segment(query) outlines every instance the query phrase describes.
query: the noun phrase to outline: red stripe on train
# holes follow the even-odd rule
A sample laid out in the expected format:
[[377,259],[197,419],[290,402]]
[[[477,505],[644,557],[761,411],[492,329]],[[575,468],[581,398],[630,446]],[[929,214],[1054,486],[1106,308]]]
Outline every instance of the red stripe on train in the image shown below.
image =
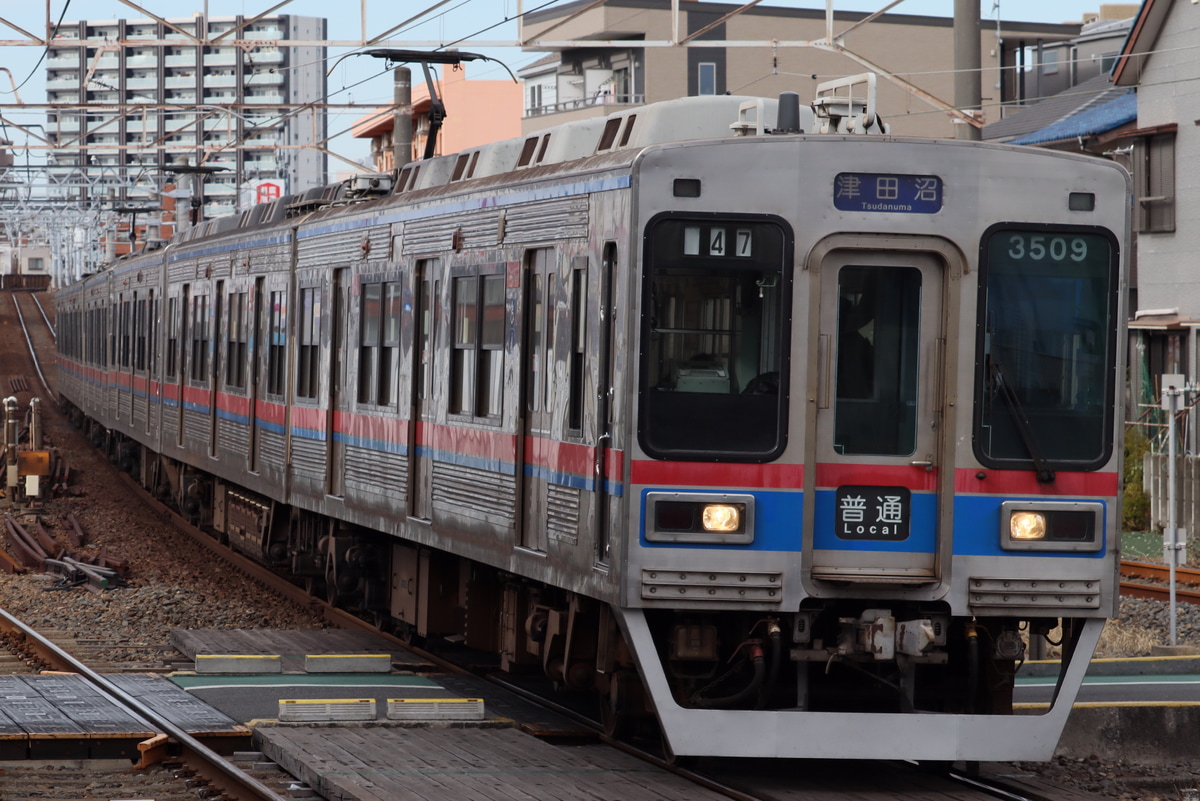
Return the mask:
[[631,465],[631,483],[635,485],[676,486],[735,487],[793,489],[802,489],[804,481],[804,465],[778,464],[743,464],[700,462],[682,462],[647,460],[632,460]]
[[[955,493],[1010,495],[1108,497],[1117,495],[1119,490],[1119,475],[1114,472],[1057,472],[1053,482],[1044,483],[1038,482],[1034,470],[1020,470],[959,469],[955,474]],[[978,478],[980,474],[986,476],[982,479]]]

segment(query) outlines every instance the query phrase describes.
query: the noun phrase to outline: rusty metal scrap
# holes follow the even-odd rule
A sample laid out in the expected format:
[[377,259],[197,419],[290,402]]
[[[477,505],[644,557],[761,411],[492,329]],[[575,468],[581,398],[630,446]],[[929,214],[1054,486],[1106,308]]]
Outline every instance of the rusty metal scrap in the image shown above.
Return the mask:
[[48,555],[34,538],[10,515],[5,515],[5,524],[8,534],[7,538],[10,550],[19,561],[27,567],[43,570]]
[[69,513],[64,520],[68,524],[67,535],[69,540],[74,548],[80,548],[86,545],[88,538],[87,533],[82,527],[73,513]]

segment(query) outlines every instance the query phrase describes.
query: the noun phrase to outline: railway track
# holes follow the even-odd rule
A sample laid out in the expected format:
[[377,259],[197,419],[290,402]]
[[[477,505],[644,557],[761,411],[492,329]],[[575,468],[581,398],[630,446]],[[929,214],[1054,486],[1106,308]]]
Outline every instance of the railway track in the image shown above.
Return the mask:
[[129,694],[42,635],[4,610],[0,610],[0,629],[8,637],[16,637],[42,661],[55,670],[72,673],[82,678],[106,699],[129,712],[137,719],[160,734],[138,747],[143,753],[142,769],[159,762],[167,755],[168,738],[190,777],[200,777],[198,783],[194,778],[189,788],[194,796],[195,788],[202,785],[221,792],[225,798],[241,801],[278,801],[281,796],[268,786],[236,767],[141,700]]
[[[1122,578],[1120,585],[1122,595],[1147,599],[1165,601],[1169,599],[1169,568],[1165,564],[1123,561],[1119,564]],[[1176,567],[1176,600],[1200,605],[1200,569],[1181,567]]]
[[[36,374],[42,387],[46,390],[48,398],[53,401],[57,401],[57,395],[48,378],[43,372],[38,354],[39,350],[43,352],[49,351],[53,352],[56,338],[53,328],[40,302],[27,293],[11,293],[12,301],[28,350],[33,370]],[[32,299],[24,302],[32,306],[35,302],[44,326],[40,328],[36,338],[48,337],[48,341],[44,345],[40,342],[35,345],[35,335],[31,327],[26,321],[26,316],[22,309],[23,304],[21,299],[24,295]]]

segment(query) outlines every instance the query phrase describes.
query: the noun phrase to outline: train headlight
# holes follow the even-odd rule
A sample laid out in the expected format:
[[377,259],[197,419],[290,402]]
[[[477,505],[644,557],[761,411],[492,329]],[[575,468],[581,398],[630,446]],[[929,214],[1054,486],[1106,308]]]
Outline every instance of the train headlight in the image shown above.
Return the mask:
[[647,492],[645,498],[645,514],[644,521],[645,537],[648,542],[719,544],[745,545],[754,542],[754,518],[755,496],[747,494],[688,492]]
[[1035,501],[1006,501],[1001,504],[1001,547],[1006,550],[1097,552],[1104,547],[1104,505],[1097,502]]
[[1044,513],[1025,511],[1014,511],[1009,520],[1010,538],[1014,540],[1043,540],[1046,535],[1046,519]]
[[703,507],[701,514],[701,519],[703,530],[711,532],[735,532],[739,530],[741,525],[741,511],[738,505],[726,504],[708,504]]

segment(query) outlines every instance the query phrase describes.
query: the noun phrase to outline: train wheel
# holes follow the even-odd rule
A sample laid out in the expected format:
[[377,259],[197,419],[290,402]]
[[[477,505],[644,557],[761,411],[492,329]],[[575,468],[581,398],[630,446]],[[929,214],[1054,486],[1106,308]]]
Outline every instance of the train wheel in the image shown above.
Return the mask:
[[633,730],[633,717],[629,711],[630,699],[630,682],[638,682],[639,679],[635,671],[624,669],[615,672],[609,682],[607,691],[600,700],[602,726],[605,735],[615,739],[625,739]]
[[306,576],[303,580],[303,585],[304,589],[307,594],[316,598],[320,598],[324,597],[325,593],[324,579],[320,577],[310,576]]

